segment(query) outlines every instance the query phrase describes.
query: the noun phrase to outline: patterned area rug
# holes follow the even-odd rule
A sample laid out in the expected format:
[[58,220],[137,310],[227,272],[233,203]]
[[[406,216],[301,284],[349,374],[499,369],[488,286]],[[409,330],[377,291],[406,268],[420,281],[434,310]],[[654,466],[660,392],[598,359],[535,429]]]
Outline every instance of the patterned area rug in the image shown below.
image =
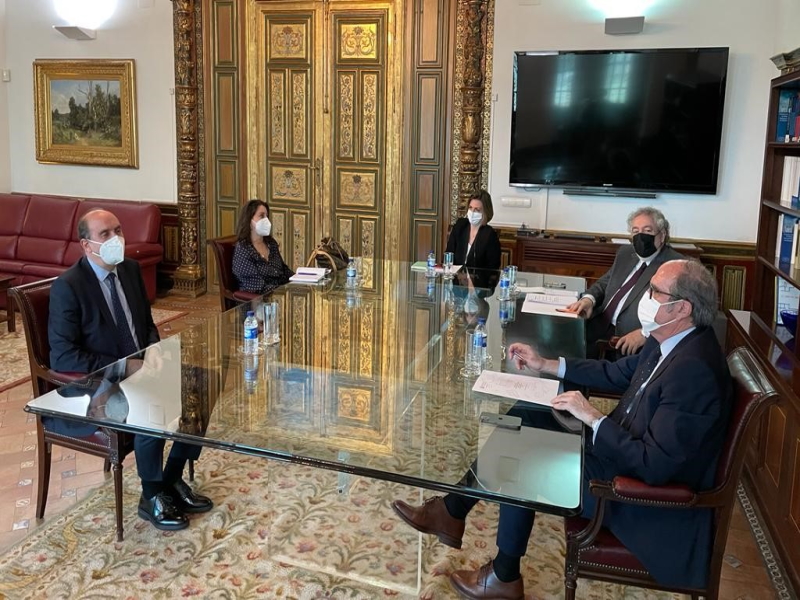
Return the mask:
[[[17,316],[16,325],[16,331],[12,333],[7,331],[5,320],[0,325],[0,363],[2,367],[0,371],[0,392],[4,391],[30,380],[30,375],[26,342],[21,319]],[[186,311],[177,311],[153,308],[152,312],[154,321],[159,326],[188,314]]]
[[[133,468],[124,469],[125,541],[114,542],[113,487],[109,482],[72,509],[51,519],[0,558],[0,597],[17,599],[146,598],[323,598],[362,599],[387,597],[436,599],[455,598],[447,577],[452,570],[478,567],[495,553],[497,506],[480,502],[470,515],[463,550],[448,549],[429,536],[421,536],[395,518],[389,502],[396,498],[420,502],[419,489],[361,478],[346,481],[332,472],[207,449],[197,464],[196,486],[214,499],[216,506],[209,514],[193,516],[190,528],[180,532],[160,532],[135,516],[140,484]],[[561,519],[539,515],[523,569],[528,598],[563,599],[564,540]],[[592,600],[676,598],[680,596],[581,580],[577,597]]]

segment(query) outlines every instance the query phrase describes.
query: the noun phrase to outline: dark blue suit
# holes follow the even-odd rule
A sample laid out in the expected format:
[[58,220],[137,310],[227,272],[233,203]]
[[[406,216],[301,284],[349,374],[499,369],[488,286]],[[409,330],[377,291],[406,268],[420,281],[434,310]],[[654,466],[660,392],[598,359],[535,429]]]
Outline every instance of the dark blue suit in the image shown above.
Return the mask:
[[[91,373],[125,357],[119,342],[114,320],[102,292],[98,279],[85,256],[57,278],[51,287],[48,331],[50,347],[50,366],[53,370],[63,372]],[[158,331],[154,323],[139,266],[136,261],[125,259],[117,268],[117,274],[130,310],[139,345],[142,349],[159,341]],[[161,481],[163,474],[163,451],[165,440],[137,434],[135,438],[135,450],[139,475],[144,481]],[[76,436],[90,435],[97,427],[60,419],[44,418],[48,428],[57,433]],[[175,442],[169,456],[184,459],[197,459],[201,447]]]
[[[713,487],[716,467],[730,417],[732,385],[726,361],[711,328],[699,328],[688,335],[669,353],[652,376],[625,427],[621,426],[622,412],[618,408],[600,424],[594,445],[587,441],[584,476],[584,516],[590,516],[594,510],[594,501],[588,490],[588,481],[592,479],[609,480],[618,475],[635,477],[653,485],[681,483],[699,491]],[[608,507],[604,523],[641,562],[659,583],[700,587],[704,585],[711,551],[711,512],[707,509],[685,510],[643,507],[611,502]],[[651,336],[640,353],[614,362],[568,358],[565,380],[584,386],[624,393],[638,368],[659,345]],[[533,522],[533,511],[501,505],[498,545],[503,552],[513,556],[524,556]]]

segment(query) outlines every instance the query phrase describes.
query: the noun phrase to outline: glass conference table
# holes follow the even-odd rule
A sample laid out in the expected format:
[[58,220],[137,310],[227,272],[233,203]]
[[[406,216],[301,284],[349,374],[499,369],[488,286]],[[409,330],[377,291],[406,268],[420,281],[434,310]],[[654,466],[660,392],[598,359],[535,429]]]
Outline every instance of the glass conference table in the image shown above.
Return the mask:
[[[147,350],[143,360],[131,357],[28,403],[26,412],[65,418],[127,432],[150,435],[341,472],[338,483],[346,492],[349,474],[445,492],[455,492],[561,515],[580,512],[583,430],[546,408],[529,405],[521,430],[500,429],[481,422],[481,413],[506,413],[515,401],[472,391],[473,380],[462,378],[466,332],[481,316],[486,317],[491,370],[518,372],[506,355],[506,346],[515,341],[531,342],[545,357],[580,356],[585,354],[583,320],[521,313],[522,296],[503,306],[510,311],[508,323],[500,322],[496,271],[473,272],[468,282],[463,272],[451,282],[412,271],[409,262],[385,261],[363,266],[358,287],[348,287],[342,272],[317,285],[287,285],[268,298],[279,304],[281,342],[275,346],[261,346],[257,356],[248,358],[242,354],[244,311],[259,307],[260,301],[238,307],[166,339]],[[582,280],[520,273],[517,280],[524,285],[582,286]]]

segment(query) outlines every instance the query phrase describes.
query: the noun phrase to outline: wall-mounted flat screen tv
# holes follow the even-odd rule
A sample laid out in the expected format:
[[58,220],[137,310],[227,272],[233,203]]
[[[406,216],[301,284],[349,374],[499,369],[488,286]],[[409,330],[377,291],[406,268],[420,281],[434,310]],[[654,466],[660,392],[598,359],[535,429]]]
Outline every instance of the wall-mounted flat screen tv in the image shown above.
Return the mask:
[[516,52],[514,60],[510,170],[510,184],[514,186],[551,186],[612,191],[678,192],[700,194],[716,194],[729,48],[660,49],[540,52]]

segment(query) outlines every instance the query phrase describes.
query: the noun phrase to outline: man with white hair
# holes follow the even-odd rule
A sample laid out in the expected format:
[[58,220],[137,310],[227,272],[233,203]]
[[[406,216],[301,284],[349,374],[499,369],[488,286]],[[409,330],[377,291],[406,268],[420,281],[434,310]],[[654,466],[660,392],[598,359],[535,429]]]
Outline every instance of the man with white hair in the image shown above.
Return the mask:
[[669,246],[670,225],[661,211],[651,207],[642,207],[631,213],[626,221],[631,238],[631,245],[623,245],[618,251],[611,269],[592,285],[580,299],[567,307],[568,311],[576,313],[587,318],[586,328],[587,358],[597,358],[597,340],[614,340],[617,354],[623,356],[638,352],[645,343],[637,313],[637,308],[640,300],[646,291],[651,278],[662,264],[670,260],[680,259],[684,257]]

